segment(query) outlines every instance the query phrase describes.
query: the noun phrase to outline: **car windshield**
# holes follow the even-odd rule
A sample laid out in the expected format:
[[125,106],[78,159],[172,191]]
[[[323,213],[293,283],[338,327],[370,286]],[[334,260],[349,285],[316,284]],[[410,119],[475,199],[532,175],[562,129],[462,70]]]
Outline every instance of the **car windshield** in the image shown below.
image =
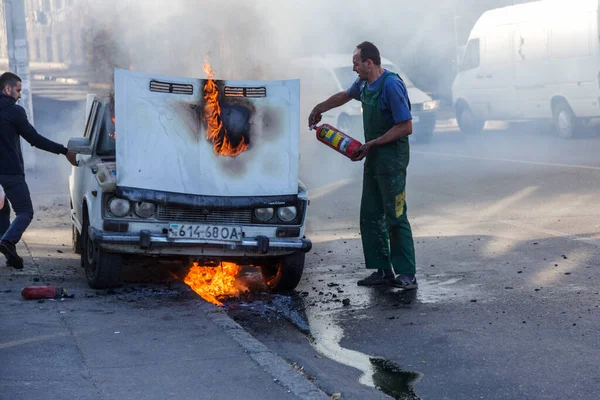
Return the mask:
[[101,126],[99,136],[97,147],[97,154],[101,156],[114,156],[116,152],[116,137],[115,126],[109,107],[106,107]]
[[[357,76],[356,72],[354,72],[352,67],[348,66],[348,67],[335,68],[335,73],[340,83],[344,89],[348,89],[354,82],[356,80]],[[414,85],[406,75],[398,70],[394,65],[388,64],[383,64],[382,67],[388,71],[395,72],[399,74],[403,80],[407,88],[414,87]]]

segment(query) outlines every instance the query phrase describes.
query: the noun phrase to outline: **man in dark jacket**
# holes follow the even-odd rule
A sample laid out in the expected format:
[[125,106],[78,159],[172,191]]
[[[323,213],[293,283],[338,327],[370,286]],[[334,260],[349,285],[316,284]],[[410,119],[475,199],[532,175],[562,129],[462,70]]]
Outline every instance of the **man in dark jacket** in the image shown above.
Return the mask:
[[[25,180],[24,165],[20,142],[20,137],[22,137],[33,146],[52,153],[65,155],[69,162],[73,165],[77,165],[75,153],[69,152],[67,148],[40,135],[28,121],[25,110],[15,102],[21,97],[22,81],[18,76],[9,72],[0,75],[0,184],[4,189],[7,200],[0,212],[0,251],[6,258],[7,264],[17,269],[23,269],[23,260],[16,251],[16,245],[33,218],[33,208],[28,187]],[[10,224],[10,204],[13,208],[17,218]]]

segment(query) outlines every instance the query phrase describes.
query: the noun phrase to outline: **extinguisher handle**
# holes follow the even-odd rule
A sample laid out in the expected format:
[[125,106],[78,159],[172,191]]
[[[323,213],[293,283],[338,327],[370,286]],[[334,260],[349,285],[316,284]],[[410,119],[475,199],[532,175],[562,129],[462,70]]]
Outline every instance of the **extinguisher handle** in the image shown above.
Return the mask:
[[311,130],[311,131],[316,128],[317,128],[317,124],[313,124],[309,126],[309,130]]

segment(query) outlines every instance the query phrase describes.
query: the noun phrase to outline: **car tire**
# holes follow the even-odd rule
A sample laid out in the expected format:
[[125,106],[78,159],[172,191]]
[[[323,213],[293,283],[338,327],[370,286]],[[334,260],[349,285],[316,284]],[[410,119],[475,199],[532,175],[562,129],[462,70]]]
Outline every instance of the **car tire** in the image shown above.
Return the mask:
[[84,214],[84,221],[82,229],[82,255],[81,257],[87,280],[90,287],[96,289],[103,289],[117,287],[120,283],[120,276],[122,265],[122,258],[120,255],[108,252],[95,243],[89,235],[89,224],[87,216]]
[[301,252],[297,252],[290,255],[284,256],[277,259],[266,262],[260,267],[264,283],[274,292],[285,292],[293,290],[297,287],[302,277],[305,261],[305,253]]
[[471,109],[468,105],[465,104],[456,108],[456,116],[459,127],[462,132],[468,134],[478,134],[482,131],[485,124],[485,120],[480,119],[473,113]]
[[72,223],[72,244],[73,252],[80,255],[82,254],[81,235],[77,230],[77,229],[74,223]]
[[575,138],[580,127],[580,124],[568,103],[566,101],[562,101],[553,106],[553,117],[556,132],[560,138],[568,139]]

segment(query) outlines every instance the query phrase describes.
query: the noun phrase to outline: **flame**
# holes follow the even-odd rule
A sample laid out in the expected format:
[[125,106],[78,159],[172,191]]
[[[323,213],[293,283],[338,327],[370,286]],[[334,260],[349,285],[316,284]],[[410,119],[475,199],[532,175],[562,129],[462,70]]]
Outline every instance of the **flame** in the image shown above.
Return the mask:
[[240,266],[234,263],[227,262],[223,262],[217,267],[209,267],[199,266],[198,263],[194,263],[184,280],[187,285],[199,295],[206,300],[218,306],[224,306],[218,299],[224,296],[232,296],[240,293],[235,284],[235,279],[237,275],[241,270]]
[[243,136],[238,146],[233,146],[229,138],[221,120],[221,108],[218,100],[219,94],[218,88],[214,79],[214,72],[209,64],[204,64],[203,68],[208,77],[207,81],[204,87],[204,98],[206,102],[204,108],[204,116],[208,124],[207,131],[207,139],[213,143],[213,149],[216,155],[220,155],[234,157],[245,151],[249,147]]
[[[114,140],[116,140],[116,131],[115,131],[111,133],[109,133],[109,137],[110,137]],[[110,119],[112,119],[113,126],[117,126],[115,125],[116,123],[116,118],[114,116]]]

